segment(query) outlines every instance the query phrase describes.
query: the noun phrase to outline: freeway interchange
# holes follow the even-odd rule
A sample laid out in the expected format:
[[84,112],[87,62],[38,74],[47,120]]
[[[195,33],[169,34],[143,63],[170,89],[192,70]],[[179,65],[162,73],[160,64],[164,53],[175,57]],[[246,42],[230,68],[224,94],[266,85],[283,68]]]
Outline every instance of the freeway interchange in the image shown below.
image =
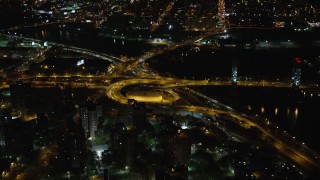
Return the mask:
[[[297,164],[304,170],[316,169],[320,169],[319,163],[318,156],[304,145],[301,142],[299,150],[297,147],[297,143],[293,144],[294,143],[289,144],[285,139],[288,137],[282,137],[276,132],[272,126],[269,121],[267,123],[257,122],[256,118],[250,117],[240,112],[238,112],[230,107],[222,104],[206,96],[202,95],[202,98],[206,98],[206,100],[212,101],[218,108],[195,106],[191,105],[187,106],[173,106],[173,108],[183,109],[183,110],[191,112],[200,112],[207,115],[213,116],[217,115],[218,116],[224,115],[228,119],[237,123],[241,125],[240,127],[250,127],[258,129],[262,133],[261,137],[268,137],[263,139],[265,142],[271,145],[281,153],[281,154]],[[190,86],[215,85],[220,83],[215,82],[188,80],[182,80],[171,78],[163,78],[161,79],[130,79],[117,82],[110,85],[107,89],[107,93],[108,97],[118,102],[125,104],[128,102],[128,98],[122,94],[121,90],[127,86],[138,85],[146,85],[146,84],[166,89],[170,88],[174,88]],[[152,102],[158,104],[167,105],[162,100],[158,102]],[[225,82],[220,84],[226,85]],[[280,85],[277,87],[281,87]]]
[[[160,76],[148,69],[144,64],[145,60],[160,54],[194,42],[194,40],[190,40],[167,47],[163,50],[154,52],[150,52],[134,60],[126,60],[85,49],[54,43],[49,43],[50,46],[57,46],[61,47],[65,50],[84,54],[96,57],[96,58],[109,61],[116,66],[126,64],[126,70],[133,72],[131,76],[121,74],[121,70],[117,70],[114,74],[108,75],[100,75],[80,76],[75,79],[71,75],[62,75],[23,77],[22,80],[31,82],[32,86],[38,88],[55,86],[57,84],[67,84],[73,87],[84,87],[106,89],[106,94],[109,98],[122,104],[127,104],[129,99],[122,91],[129,88],[143,86],[144,91],[155,91],[163,97],[156,98],[147,93],[136,93],[133,97],[144,96],[140,100],[149,103],[153,106],[164,107],[191,112],[196,112],[211,116],[220,116],[239,125],[239,128],[254,128],[260,132],[259,137],[261,141],[270,145],[276,149],[281,155],[292,162],[299,167],[301,171],[308,173],[313,173],[320,170],[320,157],[306,146],[302,143],[296,140],[292,141],[292,137],[279,131],[276,127],[271,124],[269,120],[264,120],[260,117],[254,117],[247,115],[202,94],[188,88],[194,86],[230,86],[233,84],[228,80],[193,80],[170,78]],[[215,106],[202,106],[189,104],[183,105],[174,103],[182,97],[177,89],[184,91],[206,101],[211,102]],[[238,81],[237,86],[251,86],[256,87],[260,86],[267,87],[291,87],[291,82],[267,81],[261,81],[250,80],[246,81]],[[314,88],[318,89],[318,84],[303,84],[299,87],[302,89]],[[116,78],[121,80],[115,81]],[[168,99],[168,96],[173,97]],[[150,98],[146,97],[150,95]]]

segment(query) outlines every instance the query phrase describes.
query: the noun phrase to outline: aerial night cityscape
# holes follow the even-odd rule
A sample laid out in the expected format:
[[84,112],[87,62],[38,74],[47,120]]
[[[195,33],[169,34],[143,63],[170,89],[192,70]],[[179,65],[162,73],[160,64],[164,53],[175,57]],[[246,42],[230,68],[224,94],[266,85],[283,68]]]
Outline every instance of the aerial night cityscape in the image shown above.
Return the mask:
[[160,180],[271,179],[316,180],[320,178],[320,0],[0,0],[0,180],[39,180],[81,179],[100,180]]

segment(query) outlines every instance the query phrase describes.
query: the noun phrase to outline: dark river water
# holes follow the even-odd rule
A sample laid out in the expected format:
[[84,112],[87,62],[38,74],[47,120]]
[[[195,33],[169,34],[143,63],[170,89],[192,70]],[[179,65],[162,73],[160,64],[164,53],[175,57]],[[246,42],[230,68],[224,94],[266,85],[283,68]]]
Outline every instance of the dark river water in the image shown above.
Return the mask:
[[250,114],[258,114],[271,120],[273,123],[305,143],[315,151],[320,152],[320,146],[318,138],[320,135],[319,127],[320,129],[320,94],[301,91],[289,88],[269,88],[235,87],[202,87],[197,89],[205,94],[218,100],[226,104],[230,105],[243,112]]
[[[318,47],[311,48],[287,49],[264,49],[260,50],[252,49],[219,49],[197,48],[190,46],[151,59],[148,63],[151,68],[163,75],[191,79],[211,79],[220,78],[230,80],[232,72],[232,67],[236,64],[238,71],[238,77],[242,80],[246,79],[267,80],[276,80],[290,82],[293,70],[298,67],[302,69],[301,80],[302,83],[319,83],[319,76],[314,67],[310,67],[307,63],[296,63],[295,58],[306,59],[314,64],[318,63],[317,57],[320,55]],[[196,89],[207,95],[247,113],[254,114],[259,114],[269,119],[280,128],[304,142],[315,151],[320,152],[320,144],[318,138],[320,135],[320,91],[310,90],[306,92],[292,88],[269,88],[253,87],[249,88],[237,87],[202,87]]]
[[131,56],[139,56],[144,52],[152,49],[155,45],[150,44],[145,40],[127,39],[120,35],[114,36],[107,36],[99,35],[95,32],[80,32],[76,30],[59,29],[57,28],[42,27],[42,28],[38,27],[38,28],[23,29],[15,32],[25,37],[29,37],[47,41],[59,43],[94,50],[100,52],[106,53],[111,55],[122,56],[120,55]]

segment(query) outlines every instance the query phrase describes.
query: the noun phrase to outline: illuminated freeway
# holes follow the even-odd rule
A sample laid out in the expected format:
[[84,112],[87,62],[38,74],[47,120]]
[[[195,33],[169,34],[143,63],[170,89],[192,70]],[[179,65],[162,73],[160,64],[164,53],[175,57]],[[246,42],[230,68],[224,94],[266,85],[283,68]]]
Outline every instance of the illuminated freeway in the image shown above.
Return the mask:
[[[65,50],[82,54],[87,55],[98,58],[99,59],[105,60],[115,64],[120,64],[118,63],[124,62],[124,60],[113,56],[98,52],[90,50],[77,47],[73,46],[66,45],[52,42],[48,42],[48,46],[54,46],[63,48]],[[24,37],[7,35],[8,37],[18,39],[31,41],[38,42],[38,43],[43,41],[31,38],[28,38]]]
[[[249,117],[246,115],[201,94],[190,90],[190,92],[215,103],[217,108],[187,105],[189,106],[173,106],[174,102],[180,98],[179,94],[169,89],[175,88],[193,86],[224,86],[231,85],[231,82],[227,81],[190,80],[167,78],[153,78],[149,79],[143,78],[132,78],[119,81],[108,86],[107,84],[103,84],[105,77],[90,76],[86,77],[78,78],[77,81],[83,80],[83,82],[71,82],[66,83],[66,81],[71,81],[64,78],[71,78],[70,74],[65,76],[55,76],[55,78],[42,76],[43,77],[35,77],[32,81],[32,86],[40,88],[41,87],[48,87],[53,86],[57,83],[62,83],[70,85],[74,87],[81,87],[85,86],[91,88],[97,88],[101,89],[107,86],[107,96],[116,101],[125,104],[128,102],[128,98],[122,92],[123,89],[129,86],[136,85],[146,85],[158,90],[161,89],[166,92],[166,96],[171,95],[172,97],[170,102],[165,96],[162,100],[150,94],[137,93],[136,96],[142,96],[140,100],[161,105],[172,105],[170,108],[184,110],[190,112],[198,112],[212,116],[222,116],[231,121],[235,121],[240,126],[244,128],[257,128],[261,133],[260,138],[264,141],[270,144],[281,153],[281,154],[297,164],[304,170],[308,171],[309,169],[320,168],[318,160],[317,161],[318,156],[309,149],[303,144],[298,142],[292,142],[286,139],[291,138],[278,133],[268,120],[266,123],[260,121],[255,117]],[[291,84],[287,82],[265,82],[251,81],[241,82],[237,83],[241,86],[257,86],[280,87],[291,87]],[[311,84],[309,85],[303,85],[304,88],[314,88],[318,85]],[[91,79],[91,82],[83,83],[89,80],[87,79]],[[110,77],[107,79],[111,79],[114,77]],[[150,98],[146,97],[150,95]]]
[[[181,87],[194,86],[231,86],[233,85],[230,80],[195,80],[181,79],[162,77],[157,76],[150,78],[143,78],[120,75],[86,75],[76,76],[79,74],[63,74],[45,75],[40,74],[33,76],[25,76],[20,78],[21,81],[31,82],[34,87],[39,87],[36,85],[51,87],[56,85],[54,84],[66,84],[71,85],[76,88],[86,86],[86,84],[95,85],[103,85],[103,87],[110,90],[117,89],[121,90],[127,86],[136,85],[155,85],[164,89],[177,88]],[[243,81],[239,80],[237,83],[237,86],[250,87],[263,87],[284,88],[288,88],[292,87],[291,82],[287,81],[286,82],[278,81],[269,81],[249,80]],[[308,84],[304,83],[306,84],[301,84],[299,88],[302,90],[315,89],[319,89],[318,84]],[[124,80],[109,85],[108,81],[116,78],[120,78]],[[125,102],[128,99],[124,96],[120,98],[124,100],[121,102]],[[119,100],[119,96],[115,99],[111,94],[109,97],[116,100]]]
[[[261,134],[259,139],[273,146],[282,155],[293,162],[300,167],[302,171],[309,172],[313,170],[319,170],[320,168],[319,156],[302,143],[297,141],[291,141],[292,137],[287,134],[279,133],[277,129],[271,125],[270,121],[265,122],[261,121],[259,117],[250,117],[245,114],[238,112],[230,107],[220,103],[219,102],[204,95],[190,90],[190,92],[213,103],[217,108],[197,106],[179,106],[171,105],[175,102],[169,102],[164,98],[159,100],[158,98],[151,97],[147,101],[149,102],[154,100],[152,103],[160,104],[180,109],[190,112],[198,112],[212,116],[225,116],[228,120],[236,122],[241,127],[245,128],[249,127],[258,129]],[[219,85],[223,86],[232,85],[230,81],[200,80],[191,80],[168,78],[162,77],[156,74],[156,72],[152,72],[145,66],[144,62],[148,59],[171,49],[175,49],[174,46],[166,49],[155,52],[148,53],[140,58],[128,68],[136,75],[144,78],[133,78],[116,82],[110,85],[107,89],[107,96],[116,101],[125,104],[129,101],[127,96],[123,94],[122,90],[128,87],[141,85],[145,88],[149,86],[151,90],[155,88],[168,89],[179,88],[191,86],[215,86]],[[236,86],[250,86],[257,87],[261,86],[265,87],[286,88],[292,87],[291,82],[263,81],[245,80],[247,81],[238,81]],[[306,89],[311,88],[319,89],[317,84],[305,84],[300,86],[300,89]],[[173,95],[175,100],[181,98],[176,91]],[[181,47],[185,44],[181,42],[181,46],[176,44],[177,47]],[[189,42],[185,42],[187,45]],[[145,93],[144,96],[148,96]]]
[[[291,136],[282,134],[268,121],[263,121],[258,117],[251,117],[235,110],[230,107],[223,104],[200,93],[190,90],[185,87],[200,86],[229,86],[233,84],[228,80],[191,80],[162,77],[151,71],[143,64],[147,59],[157,55],[194,42],[194,40],[189,40],[179,44],[173,45],[157,51],[147,53],[139,58],[135,61],[127,61],[101,53],[99,53],[89,50],[64,45],[55,43],[49,43],[49,45],[62,47],[66,50],[82,53],[120,65],[125,65],[126,70],[132,71],[137,76],[122,76],[120,71],[114,76],[110,75],[102,76],[93,76],[91,75],[72,78],[72,75],[60,75],[44,76],[40,75],[33,77],[25,77],[21,80],[26,80],[31,82],[33,87],[50,87],[60,83],[70,85],[73,87],[79,87],[98,88],[107,89],[106,93],[108,97],[120,103],[124,104],[128,103],[128,94],[132,97],[136,97],[138,100],[143,101],[157,105],[166,106],[172,109],[178,109],[190,112],[197,112],[205,114],[209,116],[220,116],[239,125],[239,127],[246,128],[255,128],[261,133],[257,135],[262,141],[271,145],[282,155],[293,162],[303,171],[308,173],[311,170],[320,170],[319,156],[306,147],[303,143],[296,141],[292,141]],[[200,99],[203,99],[212,103],[214,107],[190,105],[174,105],[178,99],[183,98],[176,89],[187,91],[195,95]],[[291,87],[291,82],[246,80],[237,82],[237,86],[270,87],[278,88],[283,87],[287,88]],[[319,89],[317,84],[304,84],[299,87],[302,89]],[[144,90],[129,91],[132,86],[138,87],[142,85]],[[120,77],[122,80],[110,84],[110,81]],[[125,89],[129,93],[123,94]]]
[[[279,137],[271,132],[268,127],[264,127],[256,123],[249,118],[244,115],[239,114],[234,112],[225,111],[212,108],[201,107],[197,106],[179,106],[178,108],[192,112],[200,112],[212,116],[222,116],[226,117],[230,120],[234,121],[238,121],[238,124],[243,127],[257,128],[262,134],[260,136],[264,138],[270,144],[277,149],[280,153],[296,163],[306,170],[310,168],[319,168],[319,162],[316,157],[313,153],[309,154],[304,148],[303,150],[291,147],[291,145],[286,143]],[[313,154],[315,156],[309,156]]]
[[[220,81],[198,80],[192,80],[180,79],[170,78],[159,77],[150,79],[143,78],[134,78],[121,81],[111,84],[107,89],[107,93],[108,97],[117,101],[124,104],[128,103],[128,98],[121,94],[121,90],[127,86],[138,85],[152,85],[157,87],[166,89],[182,87],[191,86],[230,86],[232,85],[231,81]],[[291,83],[287,82],[278,82],[262,81],[264,82],[256,81],[239,81],[237,85],[241,86],[264,87],[287,88],[291,87]],[[319,87],[315,84],[305,84],[300,88],[316,88]],[[160,102],[153,102],[156,103],[162,103]]]
[[[256,118],[250,117],[218,102],[213,99],[213,103],[216,103],[218,108],[220,109],[208,107],[192,106],[173,106],[170,108],[176,108],[191,112],[199,112],[210,116],[214,116],[214,115],[227,117],[228,120],[232,121],[236,121],[236,123],[243,127],[247,127],[254,128],[258,129],[261,133],[261,140],[262,140],[270,144],[281,153],[281,154],[297,164],[304,170],[308,171],[308,170],[316,168],[316,169],[320,168],[320,164],[318,160],[318,155],[317,155],[301,143],[290,143],[285,139],[287,138],[280,135],[270,126],[270,122],[265,123],[257,122]],[[161,79],[131,79],[120,81],[110,85],[107,89],[107,93],[108,97],[121,103],[125,104],[128,102],[128,98],[122,94],[121,90],[127,86],[138,85],[148,85],[154,87],[167,89],[169,88],[173,88],[191,86],[214,85],[230,85],[230,83],[224,82],[214,82],[190,80],[185,80],[169,78],[163,78]],[[266,83],[266,85],[270,85],[273,87],[290,87],[288,84],[279,82],[276,84],[270,84]],[[161,101],[155,102],[152,103],[164,104],[169,102],[159,100]],[[206,100],[210,100],[210,98],[203,95],[201,96],[206,98]],[[249,84],[254,86],[253,82]],[[244,86],[247,82],[243,82]],[[300,148],[296,148],[298,144]],[[176,99],[180,97],[176,97]]]

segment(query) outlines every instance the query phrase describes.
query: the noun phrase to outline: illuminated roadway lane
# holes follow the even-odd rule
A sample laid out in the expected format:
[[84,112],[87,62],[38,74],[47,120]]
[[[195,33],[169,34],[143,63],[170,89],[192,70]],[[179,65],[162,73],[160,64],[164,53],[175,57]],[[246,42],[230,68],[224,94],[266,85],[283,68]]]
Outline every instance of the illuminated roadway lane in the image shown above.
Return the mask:
[[210,32],[208,32],[190,39],[189,39],[185,41],[179,42],[181,43],[174,44],[165,48],[157,49],[150,51],[139,57],[139,62],[143,62],[151,58],[169,51],[171,51],[184,46],[192,44],[196,41],[203,38],[211,36],[218,34],[222,32],[221,30],[217,29],[217,30]]
[[77,21],[74,20],[57,20],[59,21],[49,22],[44,22],[38,23],[27,25],[25,25],[17,26],[5,29],[1,29],[0,31],[4,31],[2,32],[9,31],[18,30],[20,29],[31,28],[44,26],[58,24],[69,23],[73,23]]
[[[212,116],[214,115],[226,117],[229,120],[234,121],[241,126],[245,128],[253,127],[259,130],[262,134],[260,138],[265,142],[271,145],[281,153],[281,154],[297,164],[302,169],[307,172],[316,169],[320,169],[320,163],[317,159],[317,155],[303,147],[297,148],[295,143],[290,143],[285,141],[283,136],[279,136],[276,132],[267,127],[261,123],[257,123],[255,119],[249,117],[243,113],[237,112],[229,107],[217,102],[222,107],[227,107],[226,110],[205,107],[195,106],[186,106],[170,107],[173,108],[179,108],[179,109],[191,112],[198,112]],[[111,84],[107,89],[107,96],[112,99],[121,103],[126,104],[128,103],[128,98],[124,96],[120,91],[125,87],[133,85],[148,85],[153,87],[164,88],[170,88],[192,86],[215,85],[231,85],[231,82],[216,82],[218,81],[211,82],[207,80],[198,81],[196,80],[186,80],[170,78],[157,78],[155,79],[132,79],[124,80]],[[278,82],[265,82],[262,86],[281,87],[291,87],[290,83]],[[261,86],[261,82],[242,82],[238,84],[248,86]],[[153,102],[160,104],[163,102],[159,101],[160,102]]]
[[[126,61],[117,57],[113,56],[107,54],[94,51],[77,47],[73,46],[66,45],[52,42],[48,42],[48,46],[53,46],[60,47],[67,51],[77,52],[78,53],[87,55],[98,58],[99,59],[105,60],[115,64],[118,64],[121,63]],[[9,37],[24,40],[35,41],[33,42],[43,43],[44,41],[31,38],[28,38],[19,36],[15,36],[7,35]]]
[[[233,121],[239,124],[245,124],[244,128],[249,127],[256,127],[262,134],[261,139],[275,148],[284,156],[296,163],[302,169],[306,171],[313,169],[320,169],[319,163],[315,158],[312,153],[307,150],[300,145],[302,147],[297,148],[293,143],[286,142],[283,140],[283,136],[278,136],[276,132],[272,131],[267,127],[255,122],[254,119],[236,111],[231,109],[225,108],[220,104],[219,109],[215,108],[202,107],[198,106],[184,106],[172,107],[191,112],[198,112],[212,116],[214,115],[227,117],[228,120]],[[101,85],[94,81],[90,83],[85,83],[88,88],[98,88],[100,89],[107,88],[107,96],[112,99],[121,103],[125,104],[128,102],[128,98],[124,96],[121,92],[122,89],[128,86],[135,85],[144,85],[159,89],[164,89],[173,96],[175,100],[180,99],[179,95],[170,89],[172,88],[194,86],[228,86],[232,85],[230,81],[198,80],[191,80],[168,78],[156,76],[152,79],[127,77],[128,79],[116,82],[108,86],[103,84]],[[53,86],[57,83],[68,83],[74,87],[84,87],[84,82],[72,82],[72,79],[67,80],[63,78],[71,77],[68,75],[62,76],[56,75],[54,76],[43,76],[39,77],[35,76],[31,81],[33,87],[44,87]],[[288,82],[246,81],[239,81],[237,85],[242,86],[286,87],[291,87],[292,85]],[[89,76],[87,77],[83,76],[83,78],[77,78],[77,80],[82,79],[88,81],[88,78],[99,80],[108,79],[103,76]],[[317,87],[317,85],[303,85],[304,88],[312,88]],[[165,103],[161,101],[156,101],[152,103]],[[219,103],[216,100],[215,103]]]
[[289,159],[298,164],[305,170],[315,169],[314,168],[318,169],[320,168],[319,163],[319,161],[314,158],[307,155],[303,151],[292,148],[290,144],[285,143],[278,137],[274,135],[270,132],[260,125],[254,122],[248,118],[243,116],[243,115],[232,112],[210,108],[195,106],[179,106],[176,108],[192,112],[199,112],[212,116],[220,116],[227,117],[228,120],[237,120],[238,125],[240,122],[241,126],[252,127],[256,128],[266,137],[268,137],[267,143],[268,143],[274,146],[281,154],[285,156]]
[[[286,142],[283,136],[279,136],[276,131],[270,130],[272,129],[260,123],[255,119],[244,114],[228,108],[219,108],[225,106],[218,102],[214,102],[219,104],[218,108],[214,108],[195,106],[179,106],[177,107],[173,106],[170,108],[179,108],[179,109],[191,112],[198,112],[212,116],[217,115],[217,116],[226,117],[227,120],[236,122],[236,123],[245,128],[249,127],[258,129],[262,134],[260,138],[265,142],[270,144],[288,159],[293,161],[302,169],[307,172],[312,169],[320,169],[319,162],[317,156],[307,150],[300,145],[299,147],[294,143]],[[148,79],[129,77],[130,79],[119,81],[108,86],[106,94],[110,98],[121,103],[125,104],[128,102],[128,98],[121,93],[122,89],[128,86],[135,85],[145,85],[146,87],[150,86],[157,89],[164,89],[169,93],[175,91],[169,90],[172,88],[194,86],[231,86],[231,81],[193,80],[186,80],[182,79],[166,78],[155,75],[153,79]],[[51,45],[58,46],[68,50],[94,56],[100,59],[108,60],[116,64],[125,62],[123,60],[112,57],[111,58],[107,55],[101,53],[97,53],[93,51],[55,43],[51,43]],[[278,82],[256,81],[238,81],[237,86],[254,86],[277,87],[291,87],[291,82]],[[171,46],[161,51],[149,53],[139,58],[137,65],[149,58],[168,51],[175,49],[191,42],[194,40],[190,40],[174,46]],[[94,82],[92,82],[88,85],[94,88],[106,88],[106,85],[101,85]],[[39,80],[32,83],[35,86],[46,86],[43,81]],[[317,88],[317,85],[302,85],[301,88]],[[45,83],[49,83],[60,82],[60,81],[52,79]],[[70,82],[80,87],[83,83]],[[172,93],[175,99],[179,98],[177,93]],[[149,73],[147,70],[143,72],[150,77]],[[139,70],[141,67],[135,67],[134,70]],[[61,82],[69,81],[73,80],[61,80]],[[161,104],[161,101],[153,103]],[[104,78],[103,76],[98,78]],[[45,78],[41,79],[45,81]]]
[[[32,76],[24,76],[18,79],[25,82],[29,82],[35,87],[53,87],[58,84],[70,85],[76,88],[79,87],[100,87],[105,88],[109,91],[108,96],[113,99],[116,100],[122,99],[121,103],[127,103],[127,98],[121,94],[120,90],[127,86],[134,85],[152,85],[159,88],[164,89],[171,94],[177,94],[170,90],[172,88],[192,86],[232,86],[232,83],[228,80],[194,80],[180,79],[161,77],[157,76],[149,79],[145,78],[135,78],[130,76],[126,76],[116,75],[117,76],[102,75],[98,76],[94,75],[63,74],[46,75],[39,74]],[[261,81],[249,80],[247,81],[238,81],[237,86],[252,87],[262,87],[285,88],[291,88],[291,82],[267,81]],[[302,84],[299,88],[303,90],[312,89],[319,89],[318,84]],[[110,81],[116,78],[126,79],[113,83],[108,87]],[[0,88],[8,88],[8,85],[4,84]]]
[[[220,81],[198,80],[191,80],[181,79],[169,78],[159,77],[152,79],[146,79],[138,78],[130,79],[119,81],[110,85],[107,89],[107,96],[112,99],[124,104],[128,103],[128,98],[121,94],[121,90],[125,87],[133,85],[152,85],[156,87],[167,89],[171,88],[191,86],[230,86],[233,84],[229,81]],[[291,87],[291,83],[285,82],[275,82],[265,81],[262,83],[259,81],[239,81],[237,85],[241,86],[264,87],[287,88]],[[301,86],[303,88],[315,88],[319,87],[315,84],[306,84]],[[160,102],[154,102],[157,103],[162,103]]]

